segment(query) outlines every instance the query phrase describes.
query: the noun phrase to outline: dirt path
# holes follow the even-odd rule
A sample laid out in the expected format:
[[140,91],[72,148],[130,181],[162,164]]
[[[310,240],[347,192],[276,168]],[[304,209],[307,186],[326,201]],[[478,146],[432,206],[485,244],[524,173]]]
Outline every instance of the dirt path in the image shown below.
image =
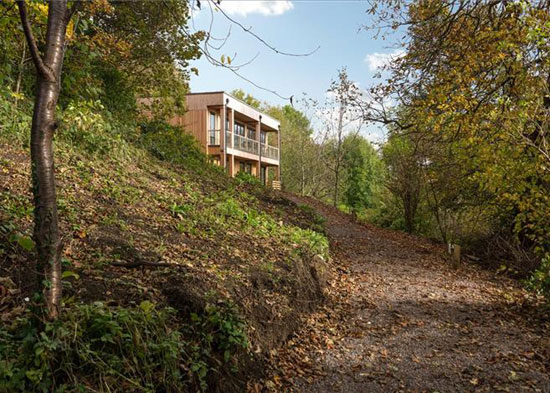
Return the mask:
[[329,283],[328,304],[307,320],[304,329],[291,339],[286,348],[272,355],[276,366],[268,386],[275,391],[364,393],[387,392],[550,392],[550,333],[547,323],[537,317],[526,294],[512,282],[466,264],[453,270],[445,259],[443,249],[422,239],[395,232],[354,224],[348,217],[327,206],[308,200],[327,220],[328,234],[336,253],[333,280]]

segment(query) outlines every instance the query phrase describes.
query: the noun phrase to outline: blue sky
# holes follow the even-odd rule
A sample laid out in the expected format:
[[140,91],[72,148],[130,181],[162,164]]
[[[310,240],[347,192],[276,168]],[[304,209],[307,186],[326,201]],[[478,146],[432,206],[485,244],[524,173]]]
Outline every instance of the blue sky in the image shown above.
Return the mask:
[[[367,14],[368,2],[358,0],[294,0],[254,1],[221,0],[222,9],[245,26],[250,28],[263,39],[279,49],[287,52],[306,53],[320,47],[313,55],[302,57],[292,57],[276,54],[235,25],[231,26],[231,34],[223,48],[212,53],[218,59],[223,54],[234,58],[234,63],[246,62],[258,54],[252,63],[240,69],[241,74],[259,85],[276,91],[285,98],[294,95],[297,99],[304,93],[313,98],[322,100],[331,80],[337,76],[338,69],[345,66],[351,79],[364,88],[378,81],[373,78],[376,72],[375,66],[385,60],[388,54],[396,51],[389,40],[375,39],[372,31],[366,31],[361,27],[372,23],[372,16]],[[241,88],[258,98],[274,105],[283,105],[289,103],[271,93],[262,90],[242,80],[228,70],[211,65],[205,58],[193,63],[199,70],[199,76],[191,78],[191,88],[193,92],[219,90],[231,91],[236,88]],[[231,24],[220,12],[214,12],[212,36],[224,38]],[[212,19],[209,7],[202,1],[202,11],[194,13],[193,22],[196,29],[207,29]],[[379,138],[381,133],[370,127],[367,133],[376,133]]]

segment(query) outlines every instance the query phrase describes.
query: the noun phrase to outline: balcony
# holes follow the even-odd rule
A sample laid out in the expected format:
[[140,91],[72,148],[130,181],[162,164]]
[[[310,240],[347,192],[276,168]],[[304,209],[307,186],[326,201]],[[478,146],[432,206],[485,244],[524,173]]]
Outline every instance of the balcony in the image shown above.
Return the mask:
[[234,149],[257,155],[259,154],[259,142],[255,140],[249,138],[234,134],[233,137],[233,147]]
[[262,143],[262,157],[270,158],[272,159],[279,160],[279,149],[275,147],[268,145],[266,145]]
[[[230,132],[226,132],[226,144],[228,148],[233,148],[233,149],[260,156],[260,151],[259,149],[260,143],[256,140],[251,139],[240,135],[234,134]],[[279,149],[275,147],[267,145],[263,143],[261,145],[261,156],[267,158],[275,160],[279,160]],[[233,136],[233,145],[231,142],[231,136]]]

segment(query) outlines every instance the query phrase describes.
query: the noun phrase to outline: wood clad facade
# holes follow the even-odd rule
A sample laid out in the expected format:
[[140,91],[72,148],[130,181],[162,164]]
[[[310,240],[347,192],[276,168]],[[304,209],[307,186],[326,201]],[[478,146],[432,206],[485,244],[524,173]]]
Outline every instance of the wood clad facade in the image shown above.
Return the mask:
[[171,119],[169,122],[172,125],[181,127],[188,133],[194,137],[198,140],[205,153],[207,153],[206,146],[207,148],[207,120],[208,112],[205,108],[204,110],[194,110],[186,112],[184,116],[177,116]]
[[185,115],[176,117],[170,120],[170,124],[179,126],[198,140],[204,152],[211,156],[213,161],[219,165],[224,167],[230,176],[234,176],[241,171],[245,171],[256,177],[260,177],[265,184],[272,184],[267,180],[272,179],[280,183],[280,139],[279,135],[280,125],[277,120],[224,92],[191,93],[187,97],[186,107],[187,111]]

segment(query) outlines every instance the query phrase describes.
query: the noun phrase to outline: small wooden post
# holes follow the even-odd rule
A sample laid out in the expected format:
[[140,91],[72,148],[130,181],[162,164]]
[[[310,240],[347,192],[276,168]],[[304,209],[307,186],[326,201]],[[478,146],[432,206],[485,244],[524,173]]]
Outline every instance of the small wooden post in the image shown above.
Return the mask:
[[454,244],[449,243],[448,246],[448,251],[451,257],[451,262],[453,267],[457,269],[460,264],[461,258],[461,246]]

